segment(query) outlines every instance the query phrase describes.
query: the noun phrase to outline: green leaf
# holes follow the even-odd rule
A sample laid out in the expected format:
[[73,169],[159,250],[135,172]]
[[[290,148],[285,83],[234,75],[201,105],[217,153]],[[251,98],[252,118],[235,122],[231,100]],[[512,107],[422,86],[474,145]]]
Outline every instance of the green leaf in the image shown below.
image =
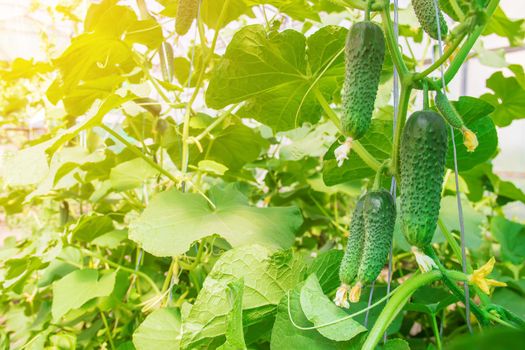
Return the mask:
[[408,342],[402,339],[389,339],[381,348],[381,350],[410,350],[410,346],[409,346]]
[[[288,130],[299,126],[306,122],[316,123],[322,114],[311,90],[312,85],[316,83],[323,93],[330,97],[338,89],[337,78],[341,77],[343,64],[342,49],[346,32],[344,28],[332,26],[323,27],[307,39],[299,32],[290,29],[279,33],[267,33],[261,25],[251,25],[243,28],[234,35],[224,55],[213,72],[206,95],[206,101],[209,107],[219,109],[233,103],[246,102],[238,112],[241,117],[253,118],[277,130]],[[326,72],[322,69],[329,68]]]
[[340,285],[339,272],[339,267],[344,254],[345,253],[341,250],[332,249],[319,255],[308,268],[308,275],[315,274],[324,293],[328,294],[335,290]]
[[135,158],[135,159],[125,162],[119,164],[111,170],[110,177],[111,187],[117,191],[124,191],[136,188],[142,186],[147,179],[156,175],[158,171],[152,167],[142,158]]
[[510,125],[513,120],[521,119],[525,118],[525,79],[523,76],[523,67],[516,65],[512,65],[508,67],[514,72],[515,76],[505,77],[501,71],[496,72],[487,80],[486,84],[487,88],[491,89],[493,93],[484,94],[481,98],[495,107],[495,110],[492,114],[492,118],[497,126],[502,127]]
[[43,180],[49,171],[49,168],[46,151],[48,147],[52,144],[52,140],[47,141],[22,150],[11,156],[7,156],[3,165],[3,177],[6,184],[13,186],[24,186],[37,184]]
[[181,316],[178,308],[163,308],[154,311],[140,324],[133,334],[133,344],[137,350],[161,349],[166,350],[176,350],[180,349],[180,341],[182,328]]
[[228,283],[228,289],[227,287],[229,306],[230,304],[231,309],[227,317],[227,322],[228,322],[226,334],[226,342],[217,349],[223,350],[239,350],[246,349],[243,330],[243,322],[242,307],[244,284],[243,278]]
[[490,191],[498,195],[498,202],[520,201],[525,203],[525,194],[516,185],[511,182],[503,180],[493,173],[492,164],[483,163],[466,172],[462,172],[461,175],[468,185],[468,196],[471,201],[481,201],[485,190]]
[[275,350],[303,350],[307,349],[326,350],[342,349],[349,350],[357,350],[361,348],[362,337],[358,337],[348,342],[337,342],[324,337],[316,330],[300,330],[293,325],[289,317],[289,310],[294,322],[301,327],[311,327],[313,325],[302,311],[300,299],[300,290],[302,286],[300,285],[286,295],[284,296],[279,304],[276,318],[272,332],[270,349]]
[[280,133],[278,136],[283,136],[292,142],[282,145],[279,150],[279,159],[297,161],[307,157],[322,157],[336,138],[337,130],[333,123],[329,122],[310,126],[305,125],[299,128]]
[[227,171],[228,171],[228,168],[222,164],[216,162],[211,160],[202,160],[198,162],[198,168],[200,171],[209,173],[221,176]]
[[[344,310],[338,307],[329,299],[325,296],[315,274],[310,275],[301,289],[300,296],[300,303],[303,311],[308,320],[317,326],[343,318],[348,315]],[[352,339],[357,335],[366,331],[366,328],[356,321],[352,319],[347,319],[333,325],[319,328],[318,331],[326,338],[337,341],[347,341]]]
[[[249,206],[247,198],[237,190],[234,184],[230,184],[222,189],[217,187],[210,190],[210,196],[215,208],[211,208],[209,203],[200,194],[184,193],[174,189],[158,194],[140,216],[130,224],[129,237],[142,246],[145,251],[157,256],[174,256],[182,254],[190,247],[191,243],[204,237],[219,234],[227,240],[233,247],[251,243],[266,244],[275,247],[289,248],[294,240],[294,235],[302,224],[303,220],[299,209],[295,207],[282,207],[260,208]],[[185,232],[174,236],[173,232]]]
[[224,13],[220,27],[223,27],[232,21],[236,20],[240,16],[244,14],[250,16],[254,15],[245,0],[202,0],[200,9],[203,20],[207,25],[214,29],[218,26],[221,13]]
[[501,250],[502,258],[511,262],[516,265],[522,264],[525,259],[525,226],[517,222],[507,220],[506,218],[499,216],[494,216],[491,221],[490,227],[492,235],[496,238],[501,245]]
[[519,19],[514,21],[508,18],[502,9],[499,6],[494,13],[490,18],[488,22],[487,26],[483,34],[486,35],[492,34],[496,34],[502,37],[506,37],[512,46],[517,46],[521,45],[523,40],[525,37],[525,31],[524,26],[525,20]]
[[116,275],[114,271],[104,275],[99,278],[98,270],[88,269],[74,271],[67,275],[63,278],[53,283],[53,290],[52,315],[54,320],[57,321],[70,310],[82,307],[87,302],[98,297],[108,296],[113,291]]
[[[454,129],[454,135],[456,146],[458,166],[458,171],[464,171],[470,169],[478,164],[482,163],[491,158],[497,150],[498,142],[497,132],[494,124],[489,115],[494,109],[490,104],[482,100],[466,96],[461,96],[458,102],[453,102],[456,109],[463,119],[467,127],[477,135],[479,145],[474,152],[469,152],[463,143],[463,137],[461,131]],[[450,169],[454,169],[452,140],[449,136],[449,146],[446,161],[446,166]]]
[[[341,138],[330,147],[324,158],[323,175],[323,179],[326,185],[330,186],[372,176],[375,174],[375,171],[368,166],[355,152],[350,151],[349,157],[339,168],[333,152],[345,139]],[[380,162],[386,159],[390,156],[392,145],[392,122],[379,119],[373,119],[369,130],[359,141],[367,150],[372,155]]]
[[[242,168],[248,163],[258,158],[262,152],[269,144],[257,131],[238,122],[226,121],[221,128],[214,129],[211,133],[212,137],[204,139],[200,141],[201,146],[205,152],[200,152],[198,147],[192,143],[189,148],[191,162],[196,165],[202,160],[211,161],[222,164],[232,171],[236,171]],[[169,148],[168,152],[172,160],[176,164],[180,164],[181,160],[180,144],[178,139],[176,144]]]
[[199,294],[188,316],[184,319],[182,343],[182,348],[193,348],[227,332],[227,315],[231,312],[231,307],[228,301],[228,283],[240,279],[244,279],[244,291],[242,301],[243,310],[259,308],[269,306],[275,307],[286,291],[292,288],[303,279],[304,263],[290,251],[281,251],[271,255],[270,249],[257,245],[233,249],[223,254],[207,277]]
[[90,242],[96,238],[104,234],[114,230],[113,221],[109,216],[105,216],[93,214],[89,216],[82,216],[76,226],[72,231],[72,236],[76,239],[85,242]]

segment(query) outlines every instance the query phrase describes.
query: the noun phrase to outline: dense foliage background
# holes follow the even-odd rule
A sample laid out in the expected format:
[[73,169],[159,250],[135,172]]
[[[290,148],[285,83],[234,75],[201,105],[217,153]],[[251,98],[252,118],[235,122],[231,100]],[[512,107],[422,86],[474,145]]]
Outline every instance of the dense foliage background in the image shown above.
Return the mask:
[[[359,195],[372,184],[375,164],[359,155],[367,154],[379,162],[390,157],[392,146],[393,59],[386,55],[372,127],[339,168],[333,151],[344,140],[331,113],[339,113],[344,66],[343,45],[350,24],[363,18],[363,0],[202,0],[197,20],[186,35],[175,34],[176,0],[121,2],[106,0],[96,3],[73,2],[52,7],[35,3],[35,10],[46,10],[55,22],[67,25],[75,31],[67,48],[57,50],[51,37],[45,40],[48,59],[1,61],[0,121],[3,145],[16,145],[19,151],[5,153],[2,165],[0,203],[10,235],[0,246],[0,346],[4,349],[194,349],[198,348],[261,349],[357,349],[382,310],[382,305],[324,330],[300,330],[289,320],[305,327],[347,315],[330,302],[339,284],[338,269],[347,235],[350,215]],[[487,94],[458,97],[455,106],[481,142],[478,150],[469,154],[456,133],[469,268],[478,268],[494,255],[498,261],[491,277],[509,284],[487,297],[474,295],[474,302],[499,304],[525,320],[525,218],[509,216],[506,205],[525,202],[523,190],[494,173],[492,161],[498,153],[497,129],[525,116],[525,74],[522,66],[506,64],[503,51],[489,51],[480,46],[472,53],[487,65],[502,67],[486,81]],[[388,338],[400,338],[384,345],[388,349],[461,347],[466,328],[464,305],[439,282],[419,289],[388,329]],[[498,7],[489,19],[471,11],[473,1],[439,0],[451,27],[475,18],[481,34],[505,37],[511,47],[524,44],[524,20],[512,20]],[[452,154],[450,150],[435,247],[447,268],[461,270]],[[435,43],[423,34],[409,5],[399,8],[399,37],[407,67],[421,71],[429,65]],[[400,231],[396,229],[393,253],[393,289],[416,272],[418,267]],[[387,269],[374,288],[373,301],[386,295]],[[421,91],[411,92],[409,112],[421,109]],[[495,328],[499,339],[522,339],[525,335]],[[44,129],[32,130],[27,126],[36,115],[44,115]],[[348,312],[355,312],[367,306],[366,296]],[[382,15],[372,12],[372,21],[382,22]],[[391,178],[384,176],[384,188],[390,188]],[[443,65],[448,67],[457,51]],[[476,332],[480,325],[472,318]]]

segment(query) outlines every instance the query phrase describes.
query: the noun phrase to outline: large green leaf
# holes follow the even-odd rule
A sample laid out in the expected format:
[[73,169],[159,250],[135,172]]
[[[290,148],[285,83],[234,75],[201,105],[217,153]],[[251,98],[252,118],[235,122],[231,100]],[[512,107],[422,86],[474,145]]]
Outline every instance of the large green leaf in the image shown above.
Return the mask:
[[48,147],[52,144],[52,140],[47,141],[22,150],[11,156],[6,157],[3,166],[2,173],[5,183],[9,185],[16,186],[33,185],[42,181],[46,176],[49,170],[49,168],[46,151]]
[[232,308],[228,296],[228,284],[240,278],[244,279],[244,291],[242,299],[242,306],[243,310],[260,308],[266,306],[275,307],[286,291],[292,288],[303,279],[304,271],[304,265],[301,260],[290,251],[282,251],[271,255],[270,249],[257,245],[233,249],[227,252],[219,259],[206,279],[200,292],[188,316],[184,319],[182,344],[182,348],[190,348],[226,333],[228,328],[227,322],[228,316]]
[[156,175],[159,172],[141,158],[135,158],[135,159],[125,162],[119,164],[111,170],[110,177],[111,187],[118,191],[124,191],[139,187],[149,178]]
[[[323,179],[326,185],[330,186],[372,176],[376,173],[369,167],[356,153],[351,151],[347,160],[339,167],[334,155],[334,151],[342,142],[344,138],[339,138],[330,148],[325,155],[324,159],[323,174]],[[367,150],[370,154],[380,161],[387,159],[390,155],[392,144],[392,122],[380,119],[373,119],[369,130],[359,141]]]
[[53,283],[53,291],[52,314],[54,321],[58,320],[69,311],[80,307],[91,299],[110,295],[113,290],[115,284],[116,272],[111,272],[99,278],[99,274],[97,270],[89,269],[75,270],[58,281]]
[[349,350],[356,350],[361,348],[362,337],[358,337],[350,341],[337,342],[324,337],[316,330],[301,330],[295,327],[290,319],[289,314],[290,313],[295,323],[302,327],[309,327],[314,325],[308,319],[301,308],[300,295],[301,284],[300,285],[283,297],[279,304],[276,318],[272,332],[270,346],[272,350],[303,350],[307,349],[326,350],[342,349]]
[[510,125],[513,120],[525,118],[525,80],[522,67],[518,65],[512,65],[508,67],[516,76],[505,77],[501,71],[494,73],[486,82],[487,87],[494,92],[485,94],[481,98],[494,106],[496,110],[492,113],[492,117],[497,126],[503,127]]
[[157,256],[175,256],[184,253],[193,242],[207,236],[218,234],[225,238],[233,246],[239,246],[251,243],[265,244],[276,247],[289,248],[294,240],[294,235],[302,224],[303,220],[299,209],[294,207],[275,207],[263,208],[253,207],[249,205],[246,197],[232,184],[222,188],[215,187],[210,192],[210,197],[215,207],[213,208],[200,194],[183,193],[175,189],[167,191],[156,196],[139,218],[132,222],[130,226],[129,237],[142,246],[145,251]]
[[502,9],[499,6],[494,13],[490,18],[484,33],[486,35],[494,33],[502,37],[506,37],[512,46],[518,46],[522,44],[522,42],[525,37],[525,31],[524,26],[525,20],[522,19],[514,20],[509,19]]
[[299,32],[290,29],[279,33],[267,33],[261,25],[251,25],[243,28],[235,34],[226,51],[213,73],[206,95],[206,101],[209,107],[219,109],[233,103],[246,102],[239,112],[241,116],[258,120],[276,130],[288,130],[299,126],[305,122],[318,122],[321,111],[310,88],[316,84],[329,98],[338,88],[337,78],[340,78],[343,70],[343,60],[342,49],[346,32],[344,28],[332,26],[323,27],[307,39]]
[[[141,44],[153,49],[159,47],[163,39],[161,27],[152,19],[142,21],[138,20],[134,11],[130,7],[117,5],[115,1],[107,0],[97,4],[92,4],[87,12],[85,23],[85,32],[72,40],[71,44],[54,62],[61,74],[61,78],[56,80],[50,87],[47,95],[51,102],[56,103],[61,99],[68,113],[75,116],[85,113],[95,100],[105,98],[122,85],[126,78],[130,79],[139,72],[138,68],[133,56],[133,44]],[[132,73],[135,68],[137,72]]]
[[517,265],[521,264],[525,259],[525,225],[513,221],[509,221],[505,217],[497,216],[492,218],[490,227],[492,235],[498,240],[501,245],[501,250],[502,258],[511,262]]
[[340,284],[339,273],[339,269],[344,253],[342,250],[332,249],[319,255],[311,264],[308,268],[308,275],[315,273],[323,292],[328,294],[335,290]]
[[[191,163],[196,165],[203,160],[210,160],[222,164],[232,171],[240,170],[245,164],[257,159],[262,152],[267,147],[268,143],[255,129],[246,126],[240,122],[227,120],[221,126],[214,129],[211,133],[211,137],[199,141],[203,151],[202,153],[195,144],[191,144],[189,148]],[[178,142],[167,150],[175,164],[180,164],[181,160],[181,146]]]
[[[463,119],[468,128],[472,130],[476,134],[479,144],[475,151],[469,152],[463,143],[463,138],[462,133],[458,130],[454,129],[454,136],[456,147],[458,166],[458,171],[464,171],[470,169],[478,164],[482,163],[491,158],[497,150],[498,140],[495,126],[489,115],[495,108],[483,100],[466,96],[462,96],[457,102],[453,102],[456,109]],[[446,162],[446,166],[451,169],[454,169],[452,138],[449,136],[449,145]]]
[[[300,296],[300,304],[303,311],[308,320],[316,326],[335,321],[343,318],[348,315],[344,310],[338,307],[324,295],[323,291],[315,274],[310,275],[301,289]],[[359,334],[366,331],[366,328],[353,319],[350,318],[329,326],[319,328],[318,330],[323,336],[336,341],[347,341],[352,339]]]
[[133,344],[137,350],[159,349],[168,350],[178,350],[180,347],[181,330],[182,325],[180,311],[176,308],[162,308],[155,311],[149,315],[147,317],[133,333]]

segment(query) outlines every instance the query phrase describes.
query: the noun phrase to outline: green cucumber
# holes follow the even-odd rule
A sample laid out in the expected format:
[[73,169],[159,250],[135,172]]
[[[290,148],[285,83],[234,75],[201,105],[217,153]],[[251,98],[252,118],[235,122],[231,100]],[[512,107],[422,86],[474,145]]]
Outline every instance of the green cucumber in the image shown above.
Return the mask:
[[363,207],[365,195],[359,199],[353,212],[350,227],[350,231],[345,252],[339,270],[340,282],[349,286],[353,283],[357,275],[361,258],[364,242],[365,233],[364,230]]
[[369,21],[364,21],[355,24],[351,27],[346,38],[345,51],[345,58],[346,66],[342,98],[344,111],[341,120],[341,125],[345,134],[354,139],[359,139],[365,134],[370,125],[378,88],[385,52],[385,43],[383,31],[379,26]]
[[473,152],[478,146],[478,141],[475,133],[468,129],[465,124],[461,116],[449,100],[445,94],[438,90],[435,97],[435,103],[437,108],[441,114],[450,125],[455,128],[460,129],[463,135],[464,144],[469,152]]
[[365,236],[361,259],[357,276],[357,281],[350,294],[350,301],[355,302],[359,301],[361,288],[366,285],[375,281],[385,264],[390,250],[394,230],[396,215],[396,209],[395,202],[390,192],[382,189],[368,192],[365,196],[363,206],[363,217]]
[[431,243],[436,228],[440,207],[441,194],[445,169],[445,160],[448,146],[447,127],[443,119],[438,113],[426,110],[413,113],[407,121],[403,131],[400,147],[400,221],[402,230],[406,239],[411,245],[421,249],[427,246]]
[[[434,0],[412,0],[412,5],[419,22],[422,28],[428,35],[434,39],[438,40],[438,28]],[[444,39],[448,31],[448,27],[442,13],[438,8],[439,23],[439,27],[442,39]]]
[[437,108],[441,114],[452,127],[460,129],[465,125],[463,120],[455,108],[450,102],[447,97],[444,93],[438,90],[434,100]]
[[199,0],[179,0],[178,2],[175,23],[175,29],[177,34],[182,35],[186,34],[190,28],[194,20],[197,16],[199,4]]

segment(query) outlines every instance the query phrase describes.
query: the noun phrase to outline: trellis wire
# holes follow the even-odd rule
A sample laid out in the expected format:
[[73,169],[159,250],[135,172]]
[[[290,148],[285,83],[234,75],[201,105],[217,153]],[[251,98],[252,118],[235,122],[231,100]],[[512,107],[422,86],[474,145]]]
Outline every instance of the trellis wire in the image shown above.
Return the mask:
[[[459,180],[457,160],[457,153],[453,127],[450,126],[453,149],[455,183],[460,231],[460,237],[462,265],[462,269],[463,273],[467,274],[466,265],[466,253],[465,244],[464,221],[461,199],[461,195],[459,187]],[[440,24],[439,11],[439,6],[437,0],[433,0],[436,17],[438,40],[438,48],[440,56],[443,56],[443,49]],[[468,284],[464,283],[465,299],[465,306],[466,324],[471,334],[472,332],[472,328],[470,320],[470,300]],[[446,88],[443,65],[440,65],[440,71],[443,94],[446,94]]]

